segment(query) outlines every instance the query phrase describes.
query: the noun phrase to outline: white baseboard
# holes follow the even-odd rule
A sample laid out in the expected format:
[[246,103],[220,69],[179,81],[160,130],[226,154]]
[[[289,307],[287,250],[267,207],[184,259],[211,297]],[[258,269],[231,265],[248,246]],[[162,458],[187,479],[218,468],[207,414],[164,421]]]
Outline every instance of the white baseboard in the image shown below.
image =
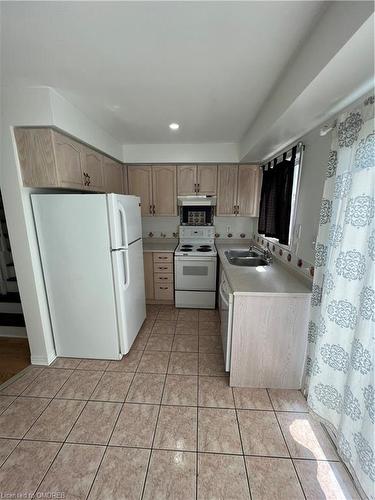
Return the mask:
[[46,356],[31,356],[31,364],[39,365],[43,365],[47,366],[51,364],[56,358],[57,357],[55,353],[53,352],[54,353],[50,353]]
[[27,334],[26,329],[25,327],[5,326],[0,326],[0,337],[24,338],[27,338]]

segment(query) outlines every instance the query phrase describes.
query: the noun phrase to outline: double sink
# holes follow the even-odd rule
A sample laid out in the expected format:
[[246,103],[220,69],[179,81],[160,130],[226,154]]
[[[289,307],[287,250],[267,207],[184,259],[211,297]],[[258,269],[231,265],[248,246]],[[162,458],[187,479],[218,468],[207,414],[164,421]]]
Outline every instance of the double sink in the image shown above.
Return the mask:
[[238,266],[249,267],[266,266],[270,264],[270,259],[266,259],[261,253],[252,249],[247,250],[231,250],[225,251],[226,258],[231,265]]

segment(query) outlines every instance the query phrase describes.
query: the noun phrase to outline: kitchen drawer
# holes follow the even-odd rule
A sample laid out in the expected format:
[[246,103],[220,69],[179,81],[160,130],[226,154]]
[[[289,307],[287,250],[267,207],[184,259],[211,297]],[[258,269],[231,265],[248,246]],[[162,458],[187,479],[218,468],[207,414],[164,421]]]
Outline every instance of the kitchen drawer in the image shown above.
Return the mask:
[[165,262],[167,263],[155,262],[154,260],[154,273],[161,273],[166,274],[164,273],[173,274],[173,262]]
[[154,280],[155,284],[160,283],[173,283],[173,274],[171,273],[155,273],[154,276]]
[[155,252],[154,251],[153,256],[154,263],[163,262],[173,262],[173,253],[165,252],[161,252],[159,253]]
[[173,301],[174,291],[173,283],[169,283],[163,284],[155,283],[154,288],[155,294],[155,300],[164,300]]

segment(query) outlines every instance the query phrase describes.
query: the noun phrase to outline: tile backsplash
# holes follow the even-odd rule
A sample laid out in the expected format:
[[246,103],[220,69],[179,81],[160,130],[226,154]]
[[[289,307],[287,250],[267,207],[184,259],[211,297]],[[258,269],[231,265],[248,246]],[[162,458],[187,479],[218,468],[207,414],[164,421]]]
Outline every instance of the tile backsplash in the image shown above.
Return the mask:
[[[219,236],[216,238],[223,239],[238,239],[242,238],[247,239],[251,238],[254,230],[256,219],[248,217],[215,217],[214,223],[216,232]],[[156,238],[171,238],[178,237],[179,217],[142,217],[142,237],[147,238],[153,237]],[[227,235],[229,234],[233,235],[230,237]]]

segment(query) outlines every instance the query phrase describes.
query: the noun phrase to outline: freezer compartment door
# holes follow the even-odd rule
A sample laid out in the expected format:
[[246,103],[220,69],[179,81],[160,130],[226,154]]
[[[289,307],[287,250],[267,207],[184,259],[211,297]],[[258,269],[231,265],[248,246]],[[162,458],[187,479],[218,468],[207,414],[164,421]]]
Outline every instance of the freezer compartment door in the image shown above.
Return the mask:
[[111,240],[111,247],[113,250],[125,248],[128,248],[131,243],[141,238],[142,237],[141,216],[140,198],[135,196],[107,194],[109,220]]
[[124,354],[128,353],[146,317],[145,293],[143,259],[143,255],[142,240],[138,240],[130,245],[128,249],[113,251],[112,257],[116,302],[118,323],[119,327],[121,353]]

